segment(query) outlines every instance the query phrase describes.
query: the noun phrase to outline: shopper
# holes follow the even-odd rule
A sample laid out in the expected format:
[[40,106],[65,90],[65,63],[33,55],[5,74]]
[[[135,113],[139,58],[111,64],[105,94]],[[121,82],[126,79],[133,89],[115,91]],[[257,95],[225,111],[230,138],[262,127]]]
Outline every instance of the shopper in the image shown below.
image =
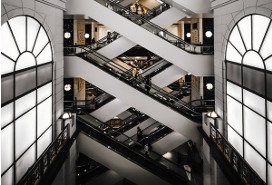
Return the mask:
[[137,141],[140,141],[142,138],[142,131],[139,126],[138,128],[137,126]]

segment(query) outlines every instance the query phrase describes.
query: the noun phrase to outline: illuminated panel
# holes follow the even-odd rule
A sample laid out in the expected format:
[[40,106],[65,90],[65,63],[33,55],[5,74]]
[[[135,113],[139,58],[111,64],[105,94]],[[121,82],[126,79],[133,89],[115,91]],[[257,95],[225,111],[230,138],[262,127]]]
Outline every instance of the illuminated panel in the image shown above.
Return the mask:
[[232,31],[231,35],[229,39],[230,41],[239,52],[243,55],[246,51],[245,47],[242,40],[238,30],[238,28],[236,25]]
[[38,103],[40,103],[40,102],[48,97],[52,94],[52,82],[49,83],[43,86],[38,89]]
[[36,139],[36,109],[32,109],[32,110],[18,119],[15,123],[15,134],[16,132],[15,138],[16,156],[17,159]]
[[36,66],[36,61],[33,55],[34,54],[28,53],[30,52],[26,52],[21,55],[20,56],[17,62],[16,63],[16,71],[19,70],[34,66]]
[[33,18],[27,17],[27,49],[28,51],[32,51],[33,47],[34,47],[34,43],[40,27],[40,24],[35,20]]
[[2,128],[9,123],[11,123],[13,120],[13,102],[1,108],[1,128]]
[[232,145],[240,154],[242,157],[243,155],[243,141],[242,137],[237,134],[229,125],[228,127],[228,140]]
[[258,53],[257,53],[253,51],[248,51],[245,55],[243,59],[243,64],[246,65],[252,66],[257,68],[264,69],[264,65],[263,61]]
[[238,25],[241,32],[242,37],[244,42],[246,46],[246,49],[249,50],[251,49],[251,16],[246,16],[248,17],[244,17],[241,21],[239,21]]
[[227,89],[228,95],[232,96],[233,97],[241,102],[242,102],[242,88],[232,83],[227,81]]
[[21,53],[25,51],[26,49],[26,18],[25,16],[21,16],[9,20],[9,23],[14,36],[16,40],[18,46]]
[[14,63],[15,65],[14,61],[11,60],[2,54],[1,57],[1,66],[5,66],[6,67],[1,67],[1,72],[2,76],[4,74],[10,73],[14,71]]
[[50,44],[48,44],[45,48],[39,55],[37,58],[37,61],[38,65],[49,62],[53,61],[52,60],[52,52]]
[[241,103],[238,102],[232,98],[228,96],[227,97],[227,107],[228,115],[227,120],[228,118],[228,123],[240,134],[242,135],[242,107]]
[[271,45],[272,41],[272,26],[271,23],[266,36],[260,51],[260,53],[263,59],[264,59],[271,55],[272,53]]
[[1,184],[4,185],[9,185],[14,184],[14,181],[13,178],[14,180],[13,175],[14,177],[13,169],[15,168],[11,167],[1,178]]
[[272,122],[267,122],[268,126],[267,124],[268,128],[268,162],[269,160],[271,164],[272,162]]
[[255,51],[259,51],[260,46],[266,32],[268,25],[270,21],[270,19],[266,17],[259,15],[253,15],[252,19],[253,23],[253,27],[252,25],[253,31],[253,48]]
[[34,92],[28,94],[17,100],[16,100],[15,104],[16,118],[26,112],[32,108],[36,105],[36,91],[32,91]]
[[6,127],[6,128],[1,131],[1,166],[1,173],[3,173],[13,162],[13,156],[14,152],[13,147],[14,149],[13,142],[14,144],[13,133],[13,123]]
[[243,92],[244,104],[246,105],[250,108],[262,115],[265,116],[266,112],[265,105],[265,99],[259,96],[244,89],[243,88]]
[[46,33],[44,29],[41,26],[41,28],[38,35],[36,43],[34,47],[33,53],[36,57],[40,52],[49,41]]
[[40,136],[52,123],[52,97],[49,98],[40,104],[38,106],[38,136]]
[[229,43],[228,42],[227,49],[226,58],[229,62],[230,61],[237,63],[241,63],[242,59],[242,57],[234,47]]
[[38,149],[37,152],[38,156],[36,157],[39,157],[49,145],[52,141],[52,127],[50,127],[39,139],[37,143],[38,143],[37,145]]

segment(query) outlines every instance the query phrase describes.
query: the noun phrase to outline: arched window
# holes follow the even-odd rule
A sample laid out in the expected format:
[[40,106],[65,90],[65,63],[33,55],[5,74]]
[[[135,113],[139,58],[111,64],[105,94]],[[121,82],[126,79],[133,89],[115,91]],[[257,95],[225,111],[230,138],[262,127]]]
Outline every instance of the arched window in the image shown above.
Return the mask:
[[36,19],[28,16],[17,16],[4,23],[1,28],[2,34],[1,69],[1,139],[2,137],[1,148],[2,153],[1,160],[1,169],[2,181],[6,184],[16,184],[22,177],[28,169],[39,157],[52,141],[53,134],[52,121],[52,97],[53,61],[51,44],[44,28]]
[[272,159],[272,26],[270,18],[260,15],[255,14],[243,17],[233,28],[230,34],[227,45],[226,56],[227,99],[227,113],[228,135],[228,140],[260,176],[266,183],[267,179],[268,169],[271,169]]

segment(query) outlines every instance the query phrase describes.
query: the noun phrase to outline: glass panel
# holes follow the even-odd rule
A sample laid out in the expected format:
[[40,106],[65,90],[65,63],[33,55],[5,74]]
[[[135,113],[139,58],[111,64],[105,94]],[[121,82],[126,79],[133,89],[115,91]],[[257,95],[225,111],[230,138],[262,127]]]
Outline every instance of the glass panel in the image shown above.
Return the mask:
[[232,80],[230,81],[236,82],[236,83],[241,85],[241,67],[240,65],[236,65],[231,63],[227,63],[227,79]]
[[52,52],[50,42],[40,54],[37,58],[37,61],[38,65],[49,62],[53,61],[52,60]]
[[264,156],[266,156],[266,123],[265,119],[260,116],[244,106],[244,135],[246,140],[250,143]]
[[52,82],[49,83],[43,86],[38,89],[38,103],[39,103],[43,100],[48,97],[52,94]]
[[267,58],[268,56],[272,55],[272,50],[271,46],[272,40],[272,23],[269,28],[266,36],[260,51],[260,53],[263,59]]
[[52,123],[52,97],[50,97],[39,105],[38,106],[38,138]]
[[230,34],[230,39],[229,39],[230,41],[239,52],[240,52],[243,56],[246,51],[245,47],[242,41],[239,31],[237,26],[236,25],[232,31],[231,36]]
[[244,84],[243,85],[248,88],[254,92],[258,93],[262,95],[265,95],[265,79],[264,72],[249,68],[244,66],[243,69],[243,80]]
[[227,97],[227,113],[228,111],[227,119],[229,124],[241,135],[242,135],[242,107],[241,103],[238,102],[232,98],[228,96]]
[[240,30],[242,37],[243,40],[246,46],[247,50],[250,50],[251,48],[251,16],[248,16],[244,17],[240,22],[239,20],[238,26]]
[[11,33],[7,23],[4,23],[1,28],[1,52],[5,54],[9,57],[15,61],[16,61],[17,57],[19,56],[19,52],[14,40],[14,39]]
[[42,26],[40,29],[36,43],[34,47],[33,53],[36,57],[48,42],[48,41],[47,35],[44,29],[43,28]]
[[237,134],[229,125],[228,127],[228,140],[232,145],[240,154],[242,157],[243,155],[243,141],[242,137]]
[[265,60],[265,62],[266,70],[271,71],[272,71],[272,55],[271,57]]
[[238,63],[240,64],[242,60],[242,57],[234,47],[229,43],[228,43],[227,47],[226,58],[228,61],[232,61],[233,62]]
[[27,49],[28,51],[32,51],[33,49],[33,47],[36,37],[37,36],[40,25],[37,21],[32,18],[28,17],[27,18]]
[[267,156],[268,162],[269,160],[271,164],[272,162],[272,122],[267,122],[268,126],[268,130],[267,134],[268,136],[268,158]]
[[272,165],[269,165],[268,163],[268,185],[272,185]]
[[243,92],[244,104],[246,105],[250,108],[257,112],[265,117],[266,112],[265,107],[265,99],[259,96],[244,89],[243,88]]
[[38,154],[37,158],[39,158],[39,157],[49,145],[52,141],[52,127],[51,127],[40,137],[42,138],[39,138],[38,142],[37,146],[38,144],[38,149],[37,154]]
[[17,159],[36,139],[36,108],[34,108],[26,114],[19,118],[15,123],[15,134],[16,132],[15,138],[16,156]]
[[26,112],[32,108],[36,105],[36,91],[34,91],[30,93],[17,100],[16,99],[15,106],[15,114],[16,118]]
[[10,26],[16,40],[18,46],[21,53],[25,51],[26,49],[26,18],[25,16],[22,16],[13,18],[9,21]]
[[258,15],[253,15],[252,19],[253,23],[252,22],[253,26],[252,25],[253,29],[253,48],[255,51],[259,51],[260,46],[263,39],[267,30],[270,19],[264,16]]
[[267,74],[267,87],[266,85],[267,89],[267,95],[271,100],[272,98],[272,74],[268,73]]
[[13,75],[12,75],[5,77],[1,77],[1,102],[2,104],[12,99],[13,99]]
[[31,165],[33,165],[35,161],[35,143],[34,145],[30,147],[28,151],[16,162],[16,183],[20,182],[19,181],[23,176]]
[[267,117],[272,123],[272,102],[268,101],[267,102]]
[[13,181],[14,177],[13,179],[14,174],[13,170],[15,169],[12,167],[1,177],[1,184],[4,185],[13,185],[14,183],[14,179]]
[[49,65],[46,65],[38,67],[38,85],[41,85],[48,82],[52,80],[52,64],[47,64]]
[[26,52],[21,55],[20,56],[17,62],[16,63],[16,71],[30,67],[34,66],[36,65],[36,61],[32,53]]
[[243,64],[246,65],[252,66],[255,67],[262,69],[264,69],[264,65],[263,61],[260,56],[259,54],[254,51],[248,51],[245,55],[243,59]]
[[9,123],[11,123],[12,122],[14,118],[13,117],[14,113],[13,112],[13,102],[1,108],[1,128],[2,128]]
[[266,180],[266,162],[252,147],[245,142],[245,159],[250,165],[265,182]]
[[227,94],[233,97],[241,102],[242,102],[242,88],[232,83],[227,81]]
[[[2,75],[5,74],[9,73],[14,71],[14,63],[15,65],[14,61],[11,60],[2,54],[1,57],[1,67],[2,65],[1,69],[1,73]],[[6,67],[3,67],[4,66]]]
[[16,79],[16,96],[18,96],[22,94],[35,88],[36,88],[36,68],[32,69],[16,74],[15,81]]
[[14,146],[13,145],[14,141],[13,136],[13,124],[8,125],[6,128],[1,131],[1,174],[13,163],[14,149],[13,151]]

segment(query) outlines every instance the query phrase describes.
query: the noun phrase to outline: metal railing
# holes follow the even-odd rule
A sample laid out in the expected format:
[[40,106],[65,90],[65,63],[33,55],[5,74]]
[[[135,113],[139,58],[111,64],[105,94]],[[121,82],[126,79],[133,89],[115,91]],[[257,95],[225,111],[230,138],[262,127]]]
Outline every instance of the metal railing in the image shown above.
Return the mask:
[[65,126],[63,130],[57,137],[47,148],[39,158],[26,173],[23,177],[19,182],[18,185],[34,185],[38,184],[50,167],[55,160],[56,156],[61,152],[64,147],[65,143],[70,139],[69,132],[69,128],[70,130],[69,124]]
[[[94,51],[84,47],[75,47],[74,54],[84,59],[85,61],[90,62],[108,73],[112,74],[115,77],[138,90],[146,94],[154,99],[180,113],[189,118],[195,120],[193,121],[201,122],[202,117],[201,113],[193,110],[193,107],[189,107],[187,103],[168,93],[154,84],[150,85],[146,84],[143,78],[137,78],[132,76],[132,74],[128,73],[126,68],[110,60],[98,53]],[[150,89],[148,93],[147,89]]]
[[[128,142],[123,142],[119,141],[115,138],[110,135],[105,131],[95,125],[98,125],[97,123],[104,125],[105,124],[93,117],[93,121],[96,122],[94,125],[85,120],[79,118],[81,117],[77,117],[78,121],[78,127],[88,136],[106,146],[110,149],[113,150],[128,159],[145,168],[146,169],[170,182],[177,184],[188,184],[189,181],[186,173],[185,169],[179,167],[171,161],[158,154],[153,151],[149,151],[149,156],[156,156],[155,159],[146,156],[140,152],[135,149],[135,145],[141,148],[144,148],[141,144],[136,141],[129,141],[134,143],[133,148],[131,146]],[[176,168],[170,168],[170,166],[176,166]],[[161,161],[155,161],[159,159],[160,157]],[[113,133],[117,131],[112,130]],[[118,134],[123,135],[122,132]],[[168,164],[168,167],[164,166]],[[130,138],[127,135],[126,137]]]
[[214,51],[214,47],[212,46],[207,45],[191,44],[186,42],[179,37],[151,22],[143,16],[138,15],[133,12],[130,10],[114,2],[110,2],[109,0],[94,0],[104,6],[106,6],[110,3],[111,6],[110,9],[115,12],[130,20],[136,24],[141,26],[141,27],[158,36],[162,38],[168,42],[185,51],[191,53],[196,54],[209,55],[213,55]]
[[232,167],[239,175],[245,184],[254,185],[264,185],[266,184],[257,174],[243,158],[239,153],[215,127],[214,125],[210,124],[210,136],[211,140],[215,143],[219,150],[221,151],[225,158]]

